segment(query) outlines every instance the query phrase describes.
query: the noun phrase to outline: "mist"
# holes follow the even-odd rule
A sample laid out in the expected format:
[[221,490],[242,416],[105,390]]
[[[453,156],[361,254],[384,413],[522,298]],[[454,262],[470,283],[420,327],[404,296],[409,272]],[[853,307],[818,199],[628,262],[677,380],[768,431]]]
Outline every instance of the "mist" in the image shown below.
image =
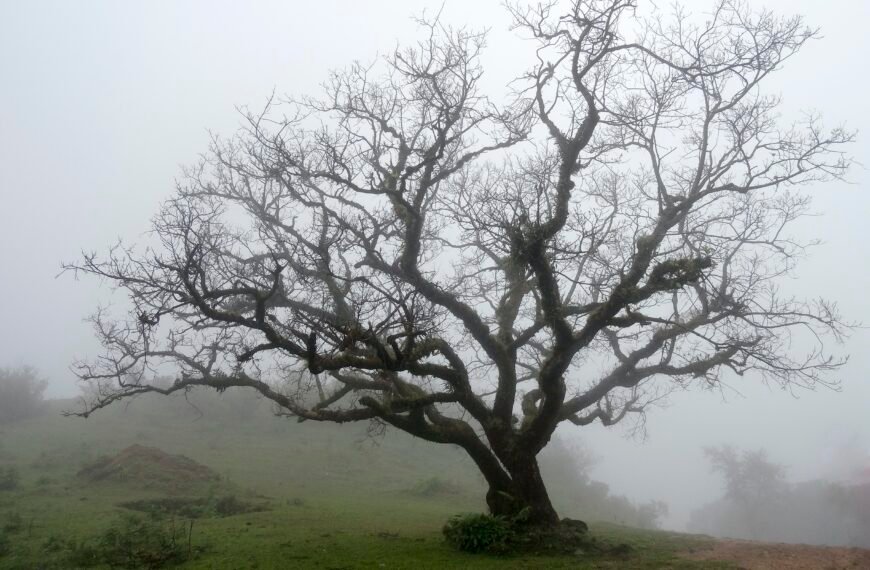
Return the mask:
[[[96,308],[125,302],[107,284],[61,272],[60,265],[119,241],[147,242],[150,219],[173,190],[183,166],[195,163],[214,135],[231,136],[242,122],[241,110],[262,108],[270,94],[316,95],[330,72],[357,60],[366,63],[417,37],[416,15],[439,12],[444,22],[491,30],[482,60],[489,92],[502,91],[531,58],[522,41],[509,31],[510,19],[500,2],[487,0],[474,3],[384,0],[376,3],[326,2],[253,2],[0,2],[0,256],[4,315],[0,327],[0,367],[34,366],[48,382],[46,398],[66,401],[51,407],[53,418],[81,392],[69,365],[100,353],[87,317]],[[870,331],[859,325],[842,344],[827,347],[850,361],[833,375],[837,388],[781,389],[752,374],[727,374],[715,390],[686,389],[673,394],[648,411],[642,423],[561,427],[541,469],[554,482],[553,499],[566,514],[627,524],[742,538],[868,547],[868,536],[850,535],[859,523],[831,536],[830,524],[820,518],[817,537],[806,530],[741,534],[718,519],[730,517],[724,478],[712,469],[704,448],[729,444],[739,450],[765,449],[770,463],[784,467],[783,490],[809,496],[806,509],[781,513],[783,520],[832,505],[822,487],[866,485],[870,459]],[[755,0],[751,5],[785,15],[800,14],[824,36],[805,47],[771,82],[784,99],[785,123],[799,118],[802,111],[820,110],[827,125],[843,124],[859,133],[849,152],[858,162],[844,181],[808,187],[816,215],[801,220],[790,229],[799,240],[819,242],[781,284],[784,295],[835,300],[848,322],[870,324],[870,240],[867,159],[870,155],[867,64],[870,3],[854,0],[809,1]],[[433,476],[467,490],[484,489],[471,464],[459,454],[394,433],[373,437],[358,425],[348,432],[330,425],[335,448],[307,474],[315,479],[355,461],[400,462],[405,455],[433,464],[409,470],[390,484],[395,489],[412,489]],[[188,454],[193,444],[172,445],[171,425],[195,426],[202,439],[216,442],[206,456],[217,462],[220,433],[228,425],[256,425],[304,446],[310,425],[272,416],[268,404],[258,405],[254,419],[234,418],[232,405],[203,394],[200,401],[172,400],[170,414],[154,401],[132,404],[130,414],[152,414],[161,424],[146,439]],[[122,406],[95,414],[86,430],[88,437],[103,437],[116,426]],[[841,512],[830,506],[829,520],[842,520]],[[690,9],[709,4],[688,0]]]

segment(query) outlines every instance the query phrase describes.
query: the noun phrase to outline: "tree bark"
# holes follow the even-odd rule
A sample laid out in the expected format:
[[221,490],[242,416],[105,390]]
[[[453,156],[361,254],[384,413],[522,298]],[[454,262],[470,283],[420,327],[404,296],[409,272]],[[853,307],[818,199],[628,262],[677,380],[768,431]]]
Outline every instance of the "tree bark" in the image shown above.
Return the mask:
[[521,455],[514,460],[508,468],[509,472],[510,482],[507,488],[495,487],[491,485],[486,498],[491,514],[512,517],[528,510],[522,519],[528,524],[536,526],[556,526],[559,522],[559,517],[551,502],[535,456]]
[[466,440],[460,444],[474,461],[486,480],[489,487],[485,498],[491,515],[513,517],[528,509],[528,514],[522,518],[529,524],[540,526],[553,526],[559,523],[559,518],[551,502],[534,454],[518,452],[511,456],[509,461],[499,461],[489,449],[473,440]]

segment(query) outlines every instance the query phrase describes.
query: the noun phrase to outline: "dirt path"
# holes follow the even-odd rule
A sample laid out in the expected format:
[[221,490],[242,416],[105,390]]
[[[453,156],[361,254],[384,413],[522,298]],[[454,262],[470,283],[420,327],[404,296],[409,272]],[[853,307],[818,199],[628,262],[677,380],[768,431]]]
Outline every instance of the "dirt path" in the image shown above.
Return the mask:
[[711,549],[696,550],[685,557],[695,560],[718,560],[735,562],[741,569],[750,570],[838,570],[843,569],[858,570],[870,570],[870,550],[855,548],[815,546],[774,543],[767,543],[739,540],[717,540]]

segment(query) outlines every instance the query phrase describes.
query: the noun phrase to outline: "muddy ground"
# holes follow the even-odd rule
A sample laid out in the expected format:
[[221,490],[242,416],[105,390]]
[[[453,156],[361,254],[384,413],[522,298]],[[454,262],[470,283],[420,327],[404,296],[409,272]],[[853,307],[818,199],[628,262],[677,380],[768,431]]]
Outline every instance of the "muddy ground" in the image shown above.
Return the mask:
[[851,569],[870,570],[870,550],[855,548],[802,545],[775,543],[766,543],[742,540],[717,540],[711,548],[689,552],[686,557],[693,560],[722,560],[734,562],[739,568],[747,570],[832,570]]

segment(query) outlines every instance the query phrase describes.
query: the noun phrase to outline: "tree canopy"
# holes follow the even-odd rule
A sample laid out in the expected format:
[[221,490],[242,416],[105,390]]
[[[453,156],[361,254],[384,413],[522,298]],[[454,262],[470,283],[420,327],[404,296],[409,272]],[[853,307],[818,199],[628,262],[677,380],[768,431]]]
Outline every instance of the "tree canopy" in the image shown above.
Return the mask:
[[[357,64],[331,74],[321,97],[271,98],[261,113],[246,112],[244,129],[229,139],[216,137],[202,161],[191,167],[153,220],[157,243],[147,247],[117,245],[107,255],[87,254],[70,268],[104,278],[125,291],[131,303],[127,319],[98,312],[93,323],[106,352],[99,359],[79,364],[79,374],[96,386],[83,414],[143,392],[173,393],[197,387],[250,387],[274,402],[281,413],[312,421],[371,421],[401,429],[429,441],[459,445],[471,455],[489,484],[488,504],[494,513],[515,513],[529,506],[532,521],[557,521],[534,459],[560,424],[614,423],[642,413],[675,388],[717,385],[724,370],[798,387],[832,383],[826,374],[843,363],[826,352],[824,338],[838,339],[848,328],[829,301],[790,299],[777,286],[807,247],[789,234],[788,225],[807,211],[808,197],[797,188],[842,177],[850,164],[844,149],[854,136],[843,128],[825,129],[815,114],[785,125],[778,115],[779,97],[762,89],[769,77],[817,34],[800,19],[753,11],[740,0],[720,0],[700,16],[678,8],[643,17],[632,0],[576,0],[508,7],[536,62],[498,96],[483,92],[480,57],[486,34],[433,21],[421,21],[422,39],[368,66]],[[150,380],[167,363],[178,371],[174,383],[154,384]]]

